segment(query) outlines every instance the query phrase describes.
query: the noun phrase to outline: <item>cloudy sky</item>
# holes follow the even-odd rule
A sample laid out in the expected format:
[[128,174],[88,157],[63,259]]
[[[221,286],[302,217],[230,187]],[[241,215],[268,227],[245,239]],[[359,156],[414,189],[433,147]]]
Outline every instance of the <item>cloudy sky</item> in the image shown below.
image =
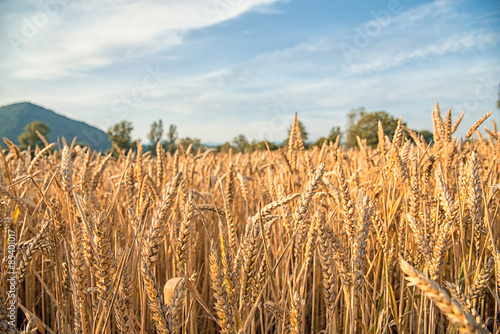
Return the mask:
[[431,129],[430,112],[437,100],[442,109],[452,108],[454,117],[466,110],[459,135],[465,133],[471,124],[489,110],[493,110],[495,119],[500,122],[500,111],[496,108],[500,79],[500,3],[495,0],[446,0],[428,1],[406,0],[365,1],[327,0],[154,0],[140,1],[120,0],[20,0],[0,2],[0,106],[25,100],[105,129],[121,120],[130,120],[134,126],[133,137],[145,139],[152,122],[161,118],[165,124],[176,124],[180,135],[200,138],[205,142],[222,142],[242,133],[251,139],[283,140],[296,110],[313,140],[328,133],[332,126],[346,126],[346,113],[352,108],[365,107],[367,111],[385,110],[393,115],[402,117],[413,129]]

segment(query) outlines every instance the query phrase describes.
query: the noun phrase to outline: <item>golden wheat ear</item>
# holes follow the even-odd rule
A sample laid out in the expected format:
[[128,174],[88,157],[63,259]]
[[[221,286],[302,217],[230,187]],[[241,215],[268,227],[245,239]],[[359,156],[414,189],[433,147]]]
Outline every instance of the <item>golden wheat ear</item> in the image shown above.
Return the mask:
[[412,267],[409,263],[402,259],[400,259],[400,265],[401,269],[406,275],[405,279],[409,281],[408,286],[415,286],[421,290],[429,299],[433,301],[438,308],[443,312],[451,323],[458,329],[460,333],[472,333],[485,334],[489,332],[478,325],[472,315],[464,310],[459,302],[451,298],[447,292],[436,282],[428,278],[421,272]]

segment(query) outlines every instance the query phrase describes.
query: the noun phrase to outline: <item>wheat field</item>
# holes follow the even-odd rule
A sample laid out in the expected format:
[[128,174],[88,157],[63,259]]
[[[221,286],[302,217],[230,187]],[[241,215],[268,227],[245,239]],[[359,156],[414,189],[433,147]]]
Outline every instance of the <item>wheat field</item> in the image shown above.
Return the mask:
[[322,147],[305,150],[295,115],[287,149],[225,155],[211,150],[195,152],[184,146],[171,155],[158,146],[156,152],[144,152],[139,141],[135,150],[107,157],[71,143],[47,143],[33,152],[21,151],[6,138],[0,164],[0,209],[2,240],[1,248],[0,333],[429,333],[498,333],[500,329],[500,261],[499,240],[500,134],[493,120],[489,129],[483,124],[491,112],[476,122],[463,139],[453,136],[464,114],[454,122],[449,111],[443,117],[437,104],[432,113],[434,141],[430,146],[399,122],[393,138],[386,137],[379,126],[379,145],[372,149],[360,138],[358,148],[346,150],[339,142],[326,142]]

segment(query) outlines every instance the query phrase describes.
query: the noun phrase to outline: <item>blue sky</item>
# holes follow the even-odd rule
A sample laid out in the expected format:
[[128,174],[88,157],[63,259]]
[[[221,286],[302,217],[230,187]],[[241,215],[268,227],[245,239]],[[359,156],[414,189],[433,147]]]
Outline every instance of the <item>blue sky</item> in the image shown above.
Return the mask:
[[125,118],[134,124],[133,137],[145,139],[152,122],[161,118],[165,124],[176,124],[180,137],[199,137],[205,142],[224,142],[243,132],[249,139],[282,141],[296,111],[313,140],[328,133],[332,126],[346,126],[346,113],[352,108],[364,107],[369,111],[384,110],[406,121],[409,127],[416,129],[432,129],[430,113],[437,100],[443,111],[451,107],[455,119],[464,109],[467,113],[457,134],[462,136],[473,122],[491,109],[496,120],[500,121],[500,111],[496,108],[500,79],[500,3],[496,1],[442,1],[392,0],[388,1],[224,0],[144,1],[114,0],[25,0],[12,2],[0,2],[0,105],[21,101],[29,101],[104,129]]

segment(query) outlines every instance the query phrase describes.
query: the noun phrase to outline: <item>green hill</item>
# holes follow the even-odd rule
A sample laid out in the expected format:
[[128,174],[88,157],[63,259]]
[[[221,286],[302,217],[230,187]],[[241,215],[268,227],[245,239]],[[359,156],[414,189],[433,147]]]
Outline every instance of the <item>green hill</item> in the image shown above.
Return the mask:
[[94,150],[104,152],[112,147],[107,134],[98,128],[89,125],[83,122],[74,120],[56,113],[34,104],[26,102],[22,102],[0,107],[0,138],[6,137],[15,143],[19,144],[18,137],[24,130],[25,126],[34,121],[40,121],[49,125],[50,129],[49,138],[49,142],[54,142],[64,136],[68,143],[72,141],[74,137],[77,137],[77,142],[85,144],[89,146]]

